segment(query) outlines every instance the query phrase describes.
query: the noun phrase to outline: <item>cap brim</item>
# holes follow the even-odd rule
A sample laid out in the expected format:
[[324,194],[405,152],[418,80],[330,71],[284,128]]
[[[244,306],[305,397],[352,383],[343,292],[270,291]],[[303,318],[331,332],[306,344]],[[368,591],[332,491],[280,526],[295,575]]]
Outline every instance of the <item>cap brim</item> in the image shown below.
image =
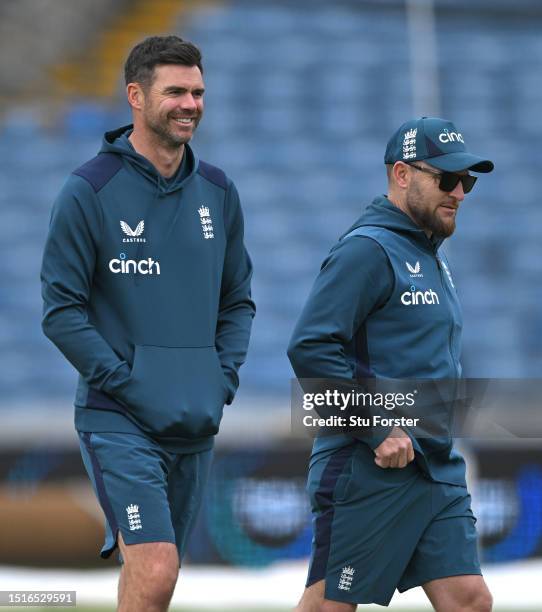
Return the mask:
[[456,152],[430,158],[424,160],[429,164],[441,170],[452,172],[456,172],[464,170],[470,170],[481,173],[490,173],[494,168],[494,164],[489,160],[464,152]]

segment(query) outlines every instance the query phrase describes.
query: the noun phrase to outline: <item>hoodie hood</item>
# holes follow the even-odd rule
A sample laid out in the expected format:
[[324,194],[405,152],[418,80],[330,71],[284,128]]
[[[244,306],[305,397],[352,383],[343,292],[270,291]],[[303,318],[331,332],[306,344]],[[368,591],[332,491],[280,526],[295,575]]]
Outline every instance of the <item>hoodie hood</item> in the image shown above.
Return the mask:
[[180,189],[197,172],[199,161],[189,144],[185,144],[185,158],[187,166],[187,173],[184,173],[173,180],[169,180],[162,176],[151,162],[146,158],[135,151],[128,138],[133,130],[133,125],[130,124],[104,134],[100,153],[111,153],[122,156],[123,160],[156,186],[158,192],[166,194],[174,192]]
[[375,198],[372,203],[367,206],[361,215],[347,231],[341,237],[341,239],[357,228],[367,226],[384,228],[397,233],[410,235],[424,247],[436,251],[443,242],[444,238],[428,238],[424,231],[414,223],[412,219],[395,205],[384,195]]

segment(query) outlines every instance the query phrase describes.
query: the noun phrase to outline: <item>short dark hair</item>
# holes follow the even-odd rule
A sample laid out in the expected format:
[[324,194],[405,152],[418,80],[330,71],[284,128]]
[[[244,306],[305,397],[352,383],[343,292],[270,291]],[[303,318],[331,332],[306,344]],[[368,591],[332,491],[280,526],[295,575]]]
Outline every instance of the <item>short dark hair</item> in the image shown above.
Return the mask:
[[136,82],[141,84],[145,90],[152,84],[154,76],[154,70],[157,65],[174,64],[189,66],[197,66],[203,74],[201,51],[194,44],[174,35],[168,36],[151,36],[139,43],[131,50],[124,67],[125,80],[126,84]]

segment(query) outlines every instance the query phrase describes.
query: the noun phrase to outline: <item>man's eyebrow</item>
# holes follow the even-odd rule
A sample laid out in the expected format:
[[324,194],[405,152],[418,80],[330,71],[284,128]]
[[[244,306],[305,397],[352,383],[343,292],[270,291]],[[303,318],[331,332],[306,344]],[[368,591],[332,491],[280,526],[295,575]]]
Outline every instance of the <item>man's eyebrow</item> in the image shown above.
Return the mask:
[[[189,89],[185,87],[180,86],[170,85],[171,86],[167,86],[162,90],[164,94],[165,93],[176,93],[178,92],[183,93],[189,91]],[[193,91],[202,93],[205,91],[204,87],[195,87],[191,90]]]

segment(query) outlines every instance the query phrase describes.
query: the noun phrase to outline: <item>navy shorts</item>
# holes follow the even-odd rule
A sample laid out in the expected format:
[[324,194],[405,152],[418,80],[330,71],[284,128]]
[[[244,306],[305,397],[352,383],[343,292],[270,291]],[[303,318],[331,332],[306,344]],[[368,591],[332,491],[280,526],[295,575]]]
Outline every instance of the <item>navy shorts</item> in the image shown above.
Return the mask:
[[374,453],[365,443],[358,442],[317,459],[309,470],[308,490],[312,507],[314,536],[307,586],[325,579],[325,599],[356,604],[371,603],[387,606],[397,588],[401,592],[439,578],[460,575],[481,574],[477,550],[476,520],[470,506],[470,497],[466,487],[434,482],[425,477],[414,462],[401,469],[382,469],[374,463]]
[[188,536],[194,524],[202,499],[212,459],[212,449],[192,454],[171,453],[147,436],[123,433],[93,433],[79,432],[80,445],[83,461],[106,519],[106,534],[101,556],[107,558],[117,546],[118,530],[127,545],[151,542],[169,542],[176,545],[181,559],[185,553]]

